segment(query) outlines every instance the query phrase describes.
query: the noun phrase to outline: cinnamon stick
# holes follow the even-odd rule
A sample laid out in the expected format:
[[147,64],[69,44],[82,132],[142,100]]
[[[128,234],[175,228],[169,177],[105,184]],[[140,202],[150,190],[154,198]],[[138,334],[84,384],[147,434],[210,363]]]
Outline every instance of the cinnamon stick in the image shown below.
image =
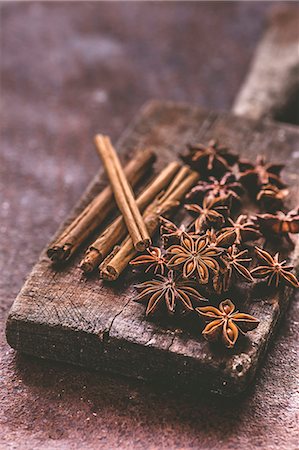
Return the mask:
[[[93,231],[103,222],[116,206],[114,201],[113,194],[111,187],[107,186],[102,192],[98,194],[62,233],[51,245],[47,251],[48,257],[55,262],[68,260],[71,256]],[[156,158],[155,154],[150,150],[145,150],[137,153],[134,157],[126,166],[124,170],[128,180],[133,187],[146,175],[152,166]]]
[[116,245],[117,246],[114,246],[112,250],[106,257],[102,262],[101,266],[103,267],[101,268],[105,268],[109,262],[110,262],[120,249],[120,246]]
[[[183,167],[173,181],[164,195],[156,200],[153,204],[148,206],[144,213],[143,217],[150,235],[153,236],[159,225],[159,217],[162,215],[170,215],[173,210],[178,207],[181,200],[184,196],[197,181],[199,177],[198,173],[193,172],[189,168]],[[100,273],[102,278],[111,281],[116,280],[126,267],[131,260],[136,256],[136,251],[129,236],[121,245],[119,250],[107,264],[103,267],[100,266]],[[182,182],[182,173],[185,173],[185,177]],[[181,183],[177,183],[179,179]],[[176,189],[172,189],[174,185]]]
[[[93,271],[109,253],[115,244],[121,241],[125,236],[127,231],[125,223],[122,216],[118,216],[91,245],[88,249],[83,259],[80,264],[80,268],[86,273]],[[151,203],[160,192],[168,186],[180,168],[180,164],[177,162],[172,162],[165,167],[161,172],[145,189],[139,196],[136,201],[138,207],[141,212]]]
[[128,182],[121,165],[116,152],[112,146],[111,142],[108,136],[96,135],[95,142],[98,152],[102,160],[112,188],[116,202],[122,214],[128,230],[133,242],[134,246],[138,251],[142,251],[151,244],[151,240],[137,205],[130,185]]
[[162,197],[160,198],[160,202],[162,202],[164,198],[165,199],[169,198],[169,197],[177,188],[184,179],[189,175],[190,175],[190,167],[186,165],[186,166],[181,167],[181,169]]

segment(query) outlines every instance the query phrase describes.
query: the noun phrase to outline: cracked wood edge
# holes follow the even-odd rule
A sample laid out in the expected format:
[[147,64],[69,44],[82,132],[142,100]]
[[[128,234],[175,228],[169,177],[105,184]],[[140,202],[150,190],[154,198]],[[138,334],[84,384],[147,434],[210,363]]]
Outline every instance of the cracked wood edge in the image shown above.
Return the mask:
[[[264,326],[254,330],[237,355],[233,353],[228,356],[214,357],[208,344],[199,335],[195,338],[186,333],[182,334],[171,325],[164,328],[144,318],[144,306],[134,302],[130,274],[122,278],[119,282],[109,286],[92,278],[85,280],[77,266],[80,254],[63,270],[54,273],[44,252],[13,306],[7,324],[7,338],[10,345],[18,350],[41,357],[64,361],[90,368],[106,370],[148,380],[160,380],[205,386],[214,391],[229,395],[235,394],[245,388],[253,377],[279,320],[289,301],[288,291],[284,297],[283,308],[278,309],[261,301],[249,305],[249,312],[264,320]],[[144,108],[140,117],[119,142],[121,153],[127,153],[132,147],[155,146],[160,157],[159,164],[166,164],[181,148],[184,142],[195,140],[207,141],[212,137],[217,137],[225,144],[234,146],[236,150],[251,152],[253,157],[263,148],[281,161],[281,145],[289,155],[287,181],[292,182],[296,176],[296,161],[292,159],[292,150],[299,141],[299,134],[297,128],[253,122],[223,113],[206,112],[198,108],[168,103],[152,102]],[[96,176],[97,184],[91,186],[67,222],[82,209],[86,202],[96,194],[99,184]],[[241,360],[243,368],[241,372],[236,369]]]
[[278,115],[287,108],[288,104],[294,100],[294,96],[299,91],[299,57],[298,53],[299,33],[299,13],[298,8],[292,7],[281,7],[276,9],[270,20],[268,28],[264,36],[258,46],[249,72],[241,88],[232,108],[233,113],[255,119],[261,119],[265,117],[274,118],[278,118]]

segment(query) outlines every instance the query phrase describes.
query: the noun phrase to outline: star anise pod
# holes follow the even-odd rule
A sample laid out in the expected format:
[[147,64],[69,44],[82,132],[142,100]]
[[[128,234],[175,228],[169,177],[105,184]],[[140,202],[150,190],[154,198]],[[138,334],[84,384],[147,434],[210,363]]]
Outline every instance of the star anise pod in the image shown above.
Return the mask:
[[213,287],[215,291],[219,294],[223,291],[223,277],[226,270],[227,270],[224,255],[225,255],[225,251],[228,247],[232,246],[235,241],[236,237],[235,231],[227,231],[223,233],[221,230],[217,232],[213,229],[206,231],[205,237],[207,238],[210,247],[217,247],[223,249],[223,255],[219,259],[219,270],[214,274],[213,279]]
[[286,260],[282,261],[279,261],[279,253],[276,253],[273,258],[268,252],[257,247],[255,247],[256,253],[258,257],[264,264],[255,268],[251,271],[251,275],[255,278],[266,278],[268,286],[273,285],[277,288],[280,282],[283,282],[287,284],[296,288],[299,288],[299,283],[295,275],[291,271],[294,267],[290,265],[287,265]]
[[218,228],[222,226],[225,222],[225,218],[228,214],[228,210],[227,206],[223,206],[223,201],[222,197],[214,199],[205,197],[203,201],[203,205],[202,206],[195,204],[186,204],[185,207],[192,215],[196,217],[195,222],[194,220],[195,233],[198,234],[202,232],[211,226]]
[[130,262],[130,265],[137,266],[146,267],[145,273],[151,272],[155,274],[159,274],[164,275],[166,268],[166,261],[164,257],[160,248],[158,247],[151,247],[147,249],[145,254],[138,256]]
[[257,202],[261,207],[264,211],[276,211],[281,208],[282,208],[284,199],[288,196],[289,192],[288,189],[280,189],[276,186],[269,184],[262,186],[260,190],[257,194],[256,199]]
[[209,272],[211,271],[215,273],[219,268],[218,257],[223,253],[223,249],[213,246],[209,246],[208,241],[205,237],[198,237],[196,238],[184,233],[181,239],[180,245],[174,245],[168,248],[167,253],[170,258],[168,262],[168,266],[175,269],[182,268],[183,276],[185,278],[189,278],[195,274],[201,284],[207,284],[209,280]]
[[252,221],[248,219],[247,215],[239,215],[237,219],[234,222],[231,218],[227,218],[230,225],[226,227],[221,230],[223,232],[231,231],[235,231],[236,237],[235,244],[239,245],[245,242],[249,241],[253,241],[258,239],[262,236],[257,227]]
[[246,265],[251,262],[252,258],[244,258],[243,256],[248,252],[247,250],[239,251],[236,246],[231,246],[227,251],[223,257],[226,266],[225,270],[223,274],[222,283],[222,289],[225,293],[229,289],[233,277],[241,277],[245,281],[249,282],[253,282],[252,276]]
[[280,177],[280,173],[284,166],[283,164],[275,164],[267,163],[263,156],[259,155],[256,160],[256,165],[246,161],[239,161],[239,168],[240,172],[239,181],[251,192],[257,192],[261,186],[269,184],[273,185],[279,188],[285,187],[285,185],[282,181]]
[[292,210],[286,214],[280,211],[274,214],[257,214],[256,217],[257,222],[262,233],[266,236],[273,235],[285,237],[290,241],[289,233],[299,233],[299,208]]
[[208,301],[202,297],[196,289],[194,283],[184,280],[180,277],[176,277],[171,269],[166,276],[157,275],[157,279],[147,281],[135,286],[140,293],[135,297],[135,301],[139,301],[148,300],[146,314],[147,315],[154,313],[159,305],[165,304],[169,313],[174,313],[178,305],[186,311],[193,311],[193,307],[192,300],[199,301]]
[[161,237],[164,247],[168,247],[169,245],[178,244],[180,243],[180,240],[183,233],[187,232],[187,227],[184,225],[180,225],[179,227],[169,220],[163,217],[160,217],[160,233]]
[[220,302],[219,309],[213,306],[201,307],[196,308],[197,313],[209,322],[204,329],[202,333],[206,340],[213,342],[221,336],[223,342],[227,348],[233,348],[238,338],[239,333],[244,334],[256,328],[259,324],[259,320],[248,314],[242,313],[235,311],[235,305],[234,305],[230,299]]
[[237,181],[235,176],[232,172],[227,172],[219,181],[215,178],[211,177],[206,181],[201,181],[194,187],[191,190],[186,196],[186,201],[192,203],[201,203],[205,196],[211,197],[215,199],[220,197],[224,199],[229,199],[235,203],[239,203],[241,199],[241,196],[244,192],[242,185]]
[[228,148],[218,144],[216,140],[212,140],[206,145],[201,144],[189,145],[187,153],[181,155],[183,161],[191,166],[195,170],[196,170],[205,178],[212,175],[215,176],[221,176],[231,168],[238,160],[238,156],[235,154],[230,152]]
[[211,230],[207,230],[205,235],[207,238],[210,246],[214,246],[223,248],[227,248],[233,245],[236,239],[236,234],[235,230],[231,230],[223,231],[223,229],[217,232],[213,229],[209,229]]

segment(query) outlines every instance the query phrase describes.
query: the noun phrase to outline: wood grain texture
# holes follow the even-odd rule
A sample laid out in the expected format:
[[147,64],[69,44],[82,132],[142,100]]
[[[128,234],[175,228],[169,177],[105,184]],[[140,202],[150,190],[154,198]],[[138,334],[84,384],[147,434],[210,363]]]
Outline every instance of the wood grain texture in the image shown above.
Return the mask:
[[[244,341],[236,347],[235,351],[218,354],[212,353],[210,345],[199,335],[183,332],[167,321],[167,326],[145,319],[143,305],[133,302],[134,292],[130,281],[132,276],[129,272],[113,285],[104,283],[94,278],[85,280],[77,266],[81,253],[68,265],[56,271],[51,266],[44,252],[15,302],[10,313],[7,324],[7,339],[10,345],[18,350],[41,357],[64,361],[96,369],[102,369],[152,381],[165,379],[168,383],[198,385],[226,395],[233,395],[245,389],[254,376],[277,324],[287,306],[292,291],[287,287],[278,299],[249,299],[246,291],[241,293],[247,311],[262,320],[261,325]],[[259,151],[281,162],[281,148],[287,161],[286,181],[292,185],[298,168],[292,159],[292,151],[299,142],[299,133],[296,128],[256,122],[214,112],[207,112],[199,108],[170,103],[151,102],[144,109],[133,125],[124,134],[116,147],[124,155],[135,147],[154,147],[159,157],[157,167],[161,167],[174,158],[186,143],[192,141],[206,141],[214,137],[244,155],[250,153],[252,159]],[[97,177],[67,222],[68,223],[101,188]]]

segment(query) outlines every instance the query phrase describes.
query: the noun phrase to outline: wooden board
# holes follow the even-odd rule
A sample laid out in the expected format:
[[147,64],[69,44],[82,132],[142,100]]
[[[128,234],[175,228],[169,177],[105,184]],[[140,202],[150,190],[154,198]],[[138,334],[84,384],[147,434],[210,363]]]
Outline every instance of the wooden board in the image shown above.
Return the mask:
[[[276,299],[258,298],[250,299],[247,292],[242,293],[244,309],[261,320],[261,325],[233,350],[216,353],[202,337],[198,327],[198,333],[188,333],[177,328],[177,324],[170,320],[163,324],[144,318],[144,306],[133,301],[134,291],[131,281],[132,276],[128,271],[114,284],[103,283],[95,277],[85,279],[78,268],[78,263],[85,248],[60,271],[54,271],[44,251],[15,302],[8,317],[6,333],[9,344],[17,350],[37,356],[71,363],[94,369],[107,370],[152,381],[164,381],[167,385],[173,384],[202,387],[227,395],[233,395],[245,389],[254,376],[272,335],[289,302],[292,290],[287,287]],[[133,125],[124,133],[117,146],[119,152],[126,156],[133,148],[154,147],[159,155],[157,169],[174,159],[187,142],[194,141],[206,142],[211,138],[216,138],[247,157],[254,159],[256,154],[261,152],[274,159],[287,164],[287,170],[284,175],[287,182],[293,185],[297,184],[298,160],[294,151],[299,143],[299,132],[294,127],[257,122],[235,117],[230,114],[208,112],[196,107],[151,101],[143,110]],[[68,223],[105,184],[100,173],[91,185],[67,222]]]

